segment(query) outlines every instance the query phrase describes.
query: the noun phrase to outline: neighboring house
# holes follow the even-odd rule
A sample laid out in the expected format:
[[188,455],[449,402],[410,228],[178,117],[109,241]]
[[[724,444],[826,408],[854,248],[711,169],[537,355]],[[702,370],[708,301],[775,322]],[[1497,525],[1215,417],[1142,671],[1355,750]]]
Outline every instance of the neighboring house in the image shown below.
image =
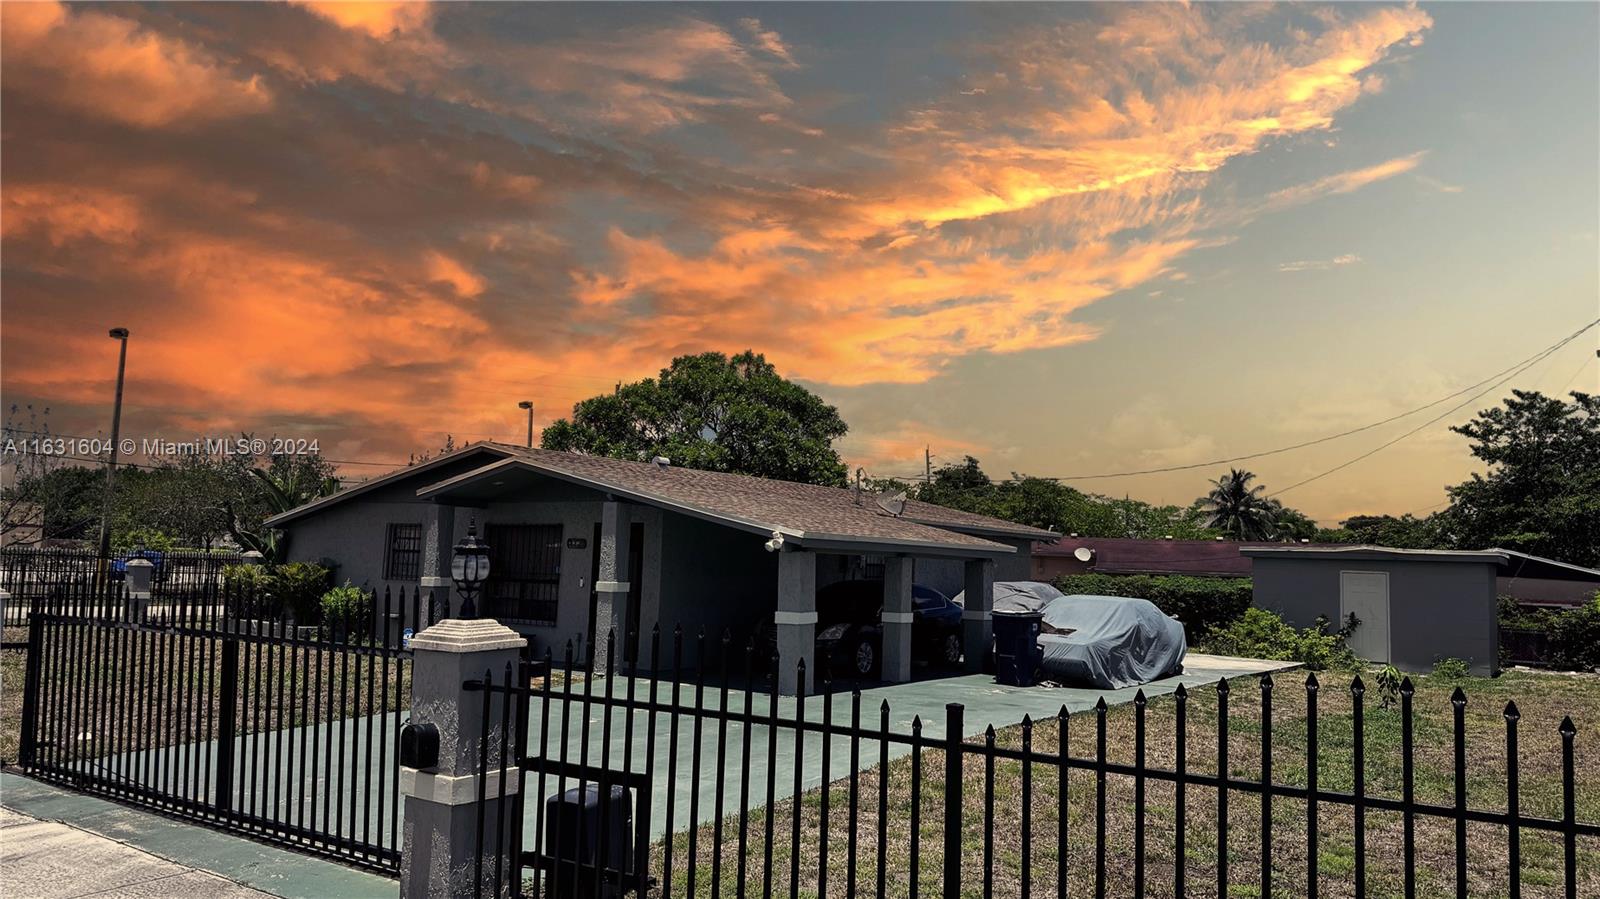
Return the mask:
[[1252,560],[1240,554],[1241,547],[1282,545],[1267,543],[1243,543],[1214,540],[1157,540],[1126,538],[1095,538],[1070,535],[1061,538],[1059,543],[1034,545],[1032,562],[1035,580],[1048,581],[1063,575],[1089,573],[1112,574],[1184,575],[1218,577],[1250,577]]
[[667,665],[672,627],[685,628],[685,664],[697,663],[694,636],[703,628],[713,648],[726,630],[743,640],[760,626],[775,626],[784,690],[794,689],[793,662],[803,657],[812,672],[816,589],[847,577],[878,576],[884,581],[884,678],[894,682],[910,678],[912,583],[932,580],[943,590],[958,585],[978,601],[966,608],[968,657],[976,665],[989,645],[992,582],[1028,577],[1032,545],[1053,535],[1046,531],[912,500],[898,516],[882,510],[871,494],[827,487],[493,443],[478,443],[272,517],[266,523],[287,533],[290,560],[332,561],[339,577],[370,588],[450,591],[449,566],[453,545],[465,535],[470,520],[490,548],[491,575],[480,610],[530,636],[536,652],[562,655],[566,641],[606,633],[647,635],[657,623],[664,629],[663,659],[651,659],[648,636],[639,637],[638,654],[643,666]]
[[[1212,540],[1157,540],[1122,538],[1089,538],[1068,535],[1055,543],[1035,544],[1032,555],[1033,580],[1049,581],[1061,575],[1087,573],[1116,574],[1182,575],[1212,577],[1252,577],[1253,568],[1252,548],[1327,549],[1350,549],[1350,544],[1289,544],[1270,542],[1239,542]],[[1497,594],[1515,597],[1520,604],[1532,606],[1569,607],[1587,602],[1600,588],[1600,571],[1509,550],[1494,550],[1505,555],[1508,563],[1497,571]]]
[[1281,545],[1246,547],[1241,552],[1253,561],[1254,605],[1277,612],[1297,627],[1311,626],[1322,615],[1336,628],[1353,612],[1361,622],[1348,641],[1359,657],[1413,671],[1427,670],[1441,658],[1466,660],[1475,675],[1491,675],[1499,670],[1497,596],[1500,581],[1529,577],[1545,580],[1589,578],[1600,582],[1600,572],[1500,548],[1478,551],[1413,550],[1371,546],[1313,546]]

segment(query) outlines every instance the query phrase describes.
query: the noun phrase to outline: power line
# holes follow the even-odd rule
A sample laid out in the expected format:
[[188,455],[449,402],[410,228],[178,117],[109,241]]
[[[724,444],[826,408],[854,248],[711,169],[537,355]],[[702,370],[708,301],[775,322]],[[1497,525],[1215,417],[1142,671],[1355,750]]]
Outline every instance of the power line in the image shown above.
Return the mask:
[[1042,477],[1041,480],[1070,481],[1104,479],[1192,470],[1271,456],[1328,442],[1374,429],[1434,407],[1508,374],[1514,376],[1530,365],[1545,358],[1600,323],[1600,319],[1596,319],[1554,344],[1523,360],[1484,379],[1424,405],[1372,423],[1315,439],[1274,449],[1226,458],[1195,463],[1157,468],[1116,472],[1056,477]]
[[1512,379],[1570,342],[1600,322],[1596,320],[1578,331],[1527,361],[1502,379],[1441,414],[1393,439],[1332,468],[1273,493],[1269,497],[1275,497],[1344,469],[1404,440],[1441,421]]

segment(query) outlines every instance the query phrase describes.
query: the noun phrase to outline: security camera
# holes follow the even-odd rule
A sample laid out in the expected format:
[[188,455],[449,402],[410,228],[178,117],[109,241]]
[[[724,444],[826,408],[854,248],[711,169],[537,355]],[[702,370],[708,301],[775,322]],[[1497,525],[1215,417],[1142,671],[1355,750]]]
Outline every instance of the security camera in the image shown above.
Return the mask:
[[772,537],[763,545],[768,552],[779,552],[783,546],[785,541],[782,533],[776,530],[772,532]]

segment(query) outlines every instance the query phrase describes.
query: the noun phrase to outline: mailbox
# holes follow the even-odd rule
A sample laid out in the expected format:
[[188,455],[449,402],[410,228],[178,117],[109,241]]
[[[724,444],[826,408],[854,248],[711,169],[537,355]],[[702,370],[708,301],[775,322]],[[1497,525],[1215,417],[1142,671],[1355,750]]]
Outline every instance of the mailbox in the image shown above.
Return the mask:
[[399,761],[402,766],[418,769],[434,768],[438,765],[440,742],[438,728],[432,723],[409,722],[400,729]]

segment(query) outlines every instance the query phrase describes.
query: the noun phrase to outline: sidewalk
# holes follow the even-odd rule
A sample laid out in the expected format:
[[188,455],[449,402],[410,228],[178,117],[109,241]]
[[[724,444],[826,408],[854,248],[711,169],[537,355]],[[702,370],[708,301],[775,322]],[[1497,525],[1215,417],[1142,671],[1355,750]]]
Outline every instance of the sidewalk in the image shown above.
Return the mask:
[[249,897],[283,897],[287,899],[391,899],[398,894],[397,881],[310,856],[71,791],[7,772],[0,774],[0,897],[162,897],[242,899]]
[[215,875],[171,862],[103,836],[60,823],[46,822],[0,807],[0,895],[44,899],[66,899],[70,897],[156,897],[203,896],[218,899],[251,899],[270,896]]

